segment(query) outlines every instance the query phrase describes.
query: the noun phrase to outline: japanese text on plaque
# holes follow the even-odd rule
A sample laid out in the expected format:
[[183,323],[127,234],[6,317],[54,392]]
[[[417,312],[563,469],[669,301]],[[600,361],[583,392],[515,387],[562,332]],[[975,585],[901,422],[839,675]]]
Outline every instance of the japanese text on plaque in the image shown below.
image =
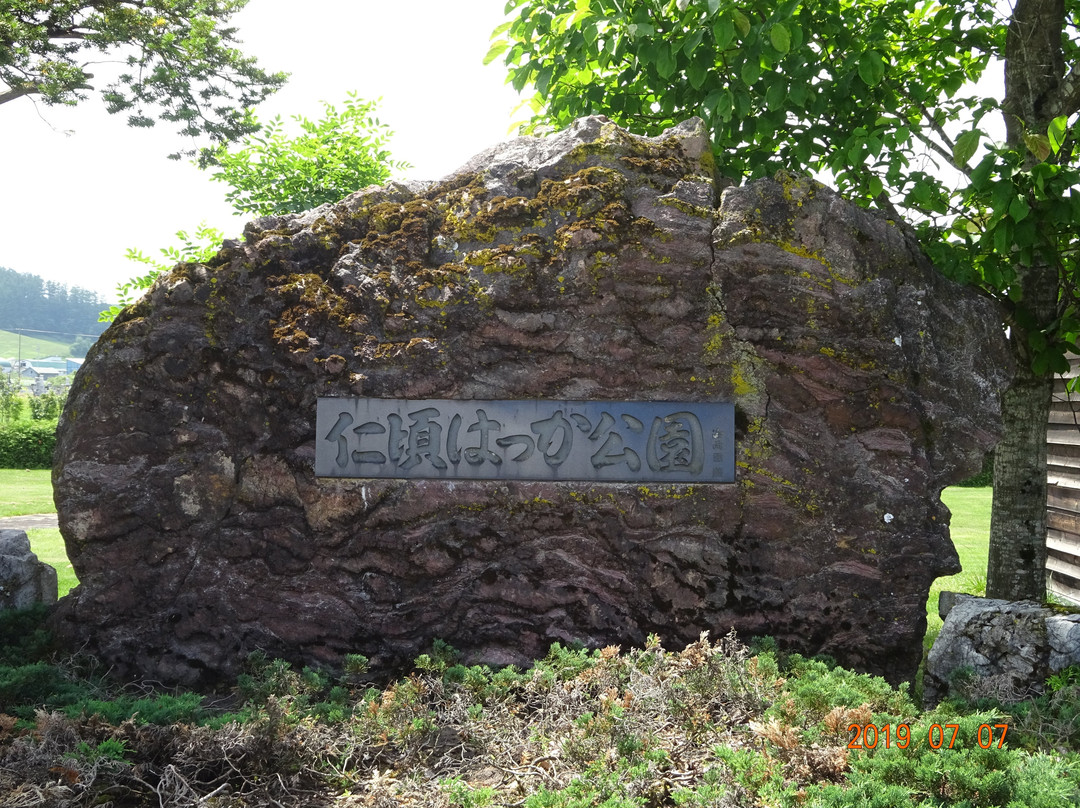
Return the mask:
[[324,477],[553,480],[659,482],[734,482],[734,406],[726,403],[505,400],[491,401],[322,398],[318,399],[315,475]]

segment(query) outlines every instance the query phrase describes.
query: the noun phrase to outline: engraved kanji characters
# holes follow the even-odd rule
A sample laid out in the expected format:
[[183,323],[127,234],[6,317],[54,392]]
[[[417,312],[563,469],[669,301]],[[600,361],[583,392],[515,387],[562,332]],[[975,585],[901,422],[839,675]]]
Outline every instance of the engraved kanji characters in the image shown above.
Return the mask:
[[530,403],[539,414],[526,422],[512,410],[513,402],[499,402],[472,407],[456,402],[427,401],[408,411],[391,407],[366,411],[369,420],[356,424],[359,416],[337,409],[335,423],[321,438],[334,447],[322,454],[339,469],[363,465],[372,476],[392,476],[395,470],[410,476],[427,473],[475,478],[486,473],[542,480],[561,467],[566,467],[560,474],[597,475],[597,479],[636,479],[630,475],[651,474],[653,479],[681,479],[702,474],[707,454],[711,454],[713,474],[726,457],[725,433],[709,422],[711,442],[705,445],[700,417],[686,408],[666,413],[655,404],[598,405],[593,402],[554,402],[550,410]]
[[[590,459],[593,469],[599,469],[625,463],[630,470],[636,472],[641,468],[640,456],[632,449],[626,447],[622,436],[612,428],[616,423],[614,417],[604,410],[599,421],[589,436],[590,441],[599,441],[601,436],[605,436],[603,442]],[[643,425],[638,419],[623,414],[622,419],[631,430],[638,432],[643,431]]]
[[407,470],[427,460],[437,469],[445,470],[448,466],[439,453],[442,439],[442,426],[435,420],[442,415],[437,408],[430,407],[408,413],[408,417],[412,420],[407,429],[402,426],[403,420],[398,414],[389,414],[387,419],[390,423],[390,438],[388,443],[389,457],[403,469]]
[[703,467],[705,450],[703,441],[701,424],[696,415],[687,411],[680,411],[662,418],[658,417],[654,418],[648,439],[646,453],[648,465],[654,471],[688,471],[695,474],[700,473]]

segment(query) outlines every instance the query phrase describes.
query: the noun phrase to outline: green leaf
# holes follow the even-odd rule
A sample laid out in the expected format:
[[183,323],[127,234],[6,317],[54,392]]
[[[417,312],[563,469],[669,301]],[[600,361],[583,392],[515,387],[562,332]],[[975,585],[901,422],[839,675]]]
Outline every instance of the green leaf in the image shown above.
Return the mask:
[[546,65],[539,70],[535,78],[535,85],[537,89],[542,95],[547,93],[549,87],[552,79],[553,69],[553,65]]
[[701,44],[704,34],[704,29],[698,29],[696,30],[687,38],[682,47],[683,52],[688,56],[692,55],[694,50]]
[[654,64],[658,61],[661,43],[650,41],[646,41],[639,46],[637,52],[639,62],[646,65],[650,64]]
[[961,134],[957,139],[953,149],[953,160],[955,165],[960,168],[966,167],[967,163],[974,155],[980,142],[982,134],[979,130],[971,130]]
[[880,178],[872,175],[869,179],[868,184],[871,197],[877,198],[884,190],[883,184]]
[[694,90],[700,90],[705,83],[708,75],[708,67],[703,63],[699,61],[691,64],[687,69],[687,76],[691,85]]
[[[734,98],[732,94],[729,90],[717,91],[714,106],[711,107],[718,118],[725,122],[730,121],[734,107]],[[714,97],[711,93],[709,98]]]
[[1030,207],[1028,203],[1023,197],[1015,196],[1010,203],[1009,208],[1009,216],[1016,222],[1020,222],[1024,220],[1030,212]]
[[1049,138],[1045,135],[1025,132],[1023,136],[1025,145],[1032,154],[1040,161],[1044,161],[1049,157],[1052,152],[1051,144]]
[[1016,194],[1012,182],[1008,180],[1001,180],[994,184],[992,192],[992,201],[991,205],[995,215],[1003,215],[1011,200]]
[[932,196],[932,188],[925,182],[920,180],[915,183],[912,189],[912,195],[917,202],[925,204],[925,203],[929,202]]
[[787,98],[787,88],[785,83],[781,80],[773,83],[768,89],[765,96],[766,106],[770,111],[780,110],[783,106]]
[[734,39],[735,31],[735,26],[733,22],[729,17],[725,16],[714,23],[713,28],[713,34],[717,49],[721,51],[727,49]]
[[999,224],[993,231],[993,245],[994,251],[1001,255],[1007,255],[1013,243],[1012,238],[1011,228],[1006,226],[1007,221]]
[[747,16],[738,9],[732,9],[732,18],[735,26],[742,37],[746,37],[749,34],[751,26],[750,21]]
[[884,76],[886,66],[884,58],[876,51],[868,51],[861,55],[857,64],[857,68],[859,76],[867,86],[874,87],[881,81]]
[[1071,366],[1069,361],[1064,354],[1062,345],[1055,352],[1050,355],[1050,369],[1052,373],[1063,375],[1067,374],[1071,371]]
[[483,59],[483,64],[487,65],[491,63],[507,50],[509,43],[507,40],[501,40],[494,43],[493,44]]
[[791,44],[791,37],[786,27],[779,23],[775,23],[771,28],[769,34],[772,45],[780,54],[786,54],[790,50]]
[[761,76],[762,70],[760,63],[756,60],[747,60],[743,65],[740,76],[747,87],[754,85]]
[[992,154],[987,154],[980,162],[972,172],[970,176],[971,187],[977,191],[984,189],[992,171],[996,165],[996,156]]
[[1054,154],[1057,154],[1064,142],[1068,125],[1068,116],[1059,116],[1052,120],[1047,129],[1048,142]]
[[710,15],[715,15],[719,12],[720,4],[721,0],[708,0],[708,10]]
[[568,30],[580,26],[581,21],[589,17],[593,16],[593,12],[588,8],[588,4],[583,8],[579,8],[570,18],[564,30]]
[[657,70],[660,76],[665,79],[669,78],[675,71],[677,63],[670,46],[661,42],[657,55],[656,62]]

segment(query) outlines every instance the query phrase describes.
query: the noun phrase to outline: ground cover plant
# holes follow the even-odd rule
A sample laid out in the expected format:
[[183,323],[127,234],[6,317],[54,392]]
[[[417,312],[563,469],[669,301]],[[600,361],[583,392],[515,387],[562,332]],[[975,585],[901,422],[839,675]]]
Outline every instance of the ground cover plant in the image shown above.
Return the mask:
[[[343,672],[299,671],[256,654],[232,691],[218,698],[111,689],[77,658],[60,665],[13,666],[13,657],[32,655],[48,645],[31,616],[0,628],[4,641],[17,638],[21,648],[0,656],[0,702],[11,705],[0,719],[0,806],[97,805],[461,806],[513,805],[528,808],[587,806],[989,806],[1037,808],[1073,804],[1080,798],[1080,764],[1074,738],[1057,733],[1050,703],[1041,707],[1043,723],[1020,722],[999,705],[949,703],[925,715],[914,706],[905,689],[798,655],[785,656],[766,644],[753,651],[729,636],[713,640],[706,636],[680,652],[665,650],[654,636],[644,648],[587,650],[556,645],[531,671],[462,665],[453,649],[438,642],[407,676],[385,684],[366,679],[364,658],[353,656]],[[28,704],[44,690],[51,700],[43,710]]]

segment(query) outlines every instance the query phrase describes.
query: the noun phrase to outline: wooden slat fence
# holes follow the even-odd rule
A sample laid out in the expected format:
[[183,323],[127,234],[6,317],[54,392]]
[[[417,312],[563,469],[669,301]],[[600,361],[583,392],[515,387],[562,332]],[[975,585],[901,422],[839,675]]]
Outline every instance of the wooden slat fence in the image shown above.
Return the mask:
[[1047,590],[1060,598],[1080,604],[1080,393],[1068,394],[1065,381],[1080,376],[1080,357],[1071,357],[1072,368],[1068,376],[1056,380],[1048,427],[1047,572]]

